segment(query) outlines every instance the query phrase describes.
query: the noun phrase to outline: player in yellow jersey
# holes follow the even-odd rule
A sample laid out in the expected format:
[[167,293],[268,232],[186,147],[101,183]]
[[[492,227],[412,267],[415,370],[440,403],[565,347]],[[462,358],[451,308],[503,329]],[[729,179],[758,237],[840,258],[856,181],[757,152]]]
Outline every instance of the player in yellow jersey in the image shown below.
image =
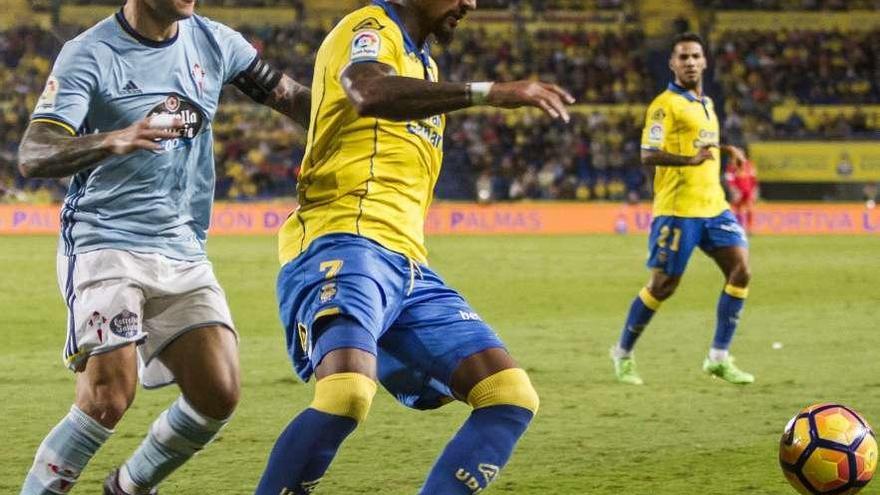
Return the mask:
[[703,364],[704,371],[732,383],[745,384],[754,382],[754,377],[736,367],[728,351],[747,294],[750,275],[748,261],[748,243],[744,231],[730,211],[721,185],[720,152],[725,151],[736,161],[745,161],[745,154],[737,147],[720,144],[719,126],[712,100],[703,94],[702,76],[707,64],[702,38],[689,32],[675,38],[669,64],[676,79],[649,105],[642,140],[642,164],[655,167],[653,219],[649,243],[648,267],[652,269],[651,278],[632,303],[619,342],[611,350],[615,373],[620,382],[639,385],[643,383],[636,370],[632,352],[637,340],[662,302],[673,295],[693,251],[697,246],[715,261],[726,279],[717,308],[717,322],[713,343]]
[[484,490],[504,466],[537,409],[539,399],[526,374],[510,356],[495,333],[457,292],[448,286],[426,265],[423,228],[442,160],[444,113],[480,104],[508,108],[527,106],[539,107],[552,117],[568,121],[566,106],[574,100],[559,87],[532,81],[456,83],[441,82],[426,41],[433,37],[442,44],[450,41],[459,22],[477,5],[475,0],[379,0],[347,16],[329,33],[318,52],[313,83],[312,122],[298,190],[300,207],[282,227],[279,237],[281,269],[277,286],[281,317],[286,327],[288,350],[298,375],[304,380],[317,377],[313,403],[292,421],[276,442],[257,490],[258,495],[303,494],[313,491],[344,440],[366,417],[379,382],[405,406],[429,410],[457,400],[471,405],[473,412],[439,457],[419,492],[425,495],[473,494]]

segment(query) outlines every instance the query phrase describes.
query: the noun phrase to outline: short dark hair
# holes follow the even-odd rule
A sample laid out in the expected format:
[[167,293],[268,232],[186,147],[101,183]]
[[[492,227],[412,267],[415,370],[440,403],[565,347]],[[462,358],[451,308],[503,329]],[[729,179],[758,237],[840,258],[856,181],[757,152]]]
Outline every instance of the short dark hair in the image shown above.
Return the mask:
[[686,42],[694,42],[699,43],[701,47],[705,56],[706,52],[706,44],[703,38],[699,34],[692,32],[684,32],[686,33],[681,33],[675,36],[671,45],[670,53],[674,52],[676,47],[679,43]]

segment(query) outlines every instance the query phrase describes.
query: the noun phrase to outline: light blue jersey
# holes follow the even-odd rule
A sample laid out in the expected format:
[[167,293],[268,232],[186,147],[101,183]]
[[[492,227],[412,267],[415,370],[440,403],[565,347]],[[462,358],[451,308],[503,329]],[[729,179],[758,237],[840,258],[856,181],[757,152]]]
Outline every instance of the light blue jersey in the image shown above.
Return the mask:
[[32,116],[32,121],[49,121],[66,128],[73,134],[110,131],[125,128],[148,116],[159,114],[179,115],[186,124],[181,137],[163,141],[164,151],[139,150],[124,156],[112,156],[73,176],[61,215],[61,241],[64,254],[71,255],[106,248],[161,254],[174,259],[196,260],[205,258],[205,243],[211,215],[215,178],[211,123],[217,108],[222,87],[256,61],[256,51],[237,31],[197,15],[179,22],[178,35],[161,43],[143,38],[128,24],[120,11],[65,44]]

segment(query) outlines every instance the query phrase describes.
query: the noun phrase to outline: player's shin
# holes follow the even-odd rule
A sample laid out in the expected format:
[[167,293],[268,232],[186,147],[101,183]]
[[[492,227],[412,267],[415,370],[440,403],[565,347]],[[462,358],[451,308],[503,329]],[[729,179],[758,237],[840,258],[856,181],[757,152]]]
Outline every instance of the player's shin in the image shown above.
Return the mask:
[[470,416],[448,444],[434,465],[419,493],[423,495],[468,495],[481,492],[494,480],[509,459],[518,440],[527,428],[538,408],[539,402],[538,397],[524,370],[515,368],[501,371],[486,378],[475,385],[468,396],[468,402],[474,409]]
[[43,441],[36,454],[33,466],[28,473],[21,491],[21,495],[35,495],[67,493],[76,482],[82,470],[113,432],[103,426],[73,405],[67,416],[61,420]]
[[279,436],[271,453],[265,470],[256,491],[256,495],[304,495],[312,492],[330,465],[343,441],[366,417],[377,388],[375,381],[360,373],[336,373],[320,379],[316,384],[315,397],[311,406],[298,415]]
[[119,482],[121,488],[132,495],[148,492],[213,440],[228,420],[210,418],[198,412],[181,396],[154,421],[147,436],[132,456],[120,469]]
[[714,361],[721,361],[727,358],[729,348],[738,324],[741,312],[748,294],[748,289],[727,284],[720,296],[717,308],[717,321],[715,333],[712,346],[709,357]]
[[628,313],[624,328],[623,327],[617,349],[614,351],[620,354],[616,357],[627,357],[632,351],[638,339],[656,311],[660,308],[661,302],[653,296],[647,288],[643,288],[639,293],[632,303]]

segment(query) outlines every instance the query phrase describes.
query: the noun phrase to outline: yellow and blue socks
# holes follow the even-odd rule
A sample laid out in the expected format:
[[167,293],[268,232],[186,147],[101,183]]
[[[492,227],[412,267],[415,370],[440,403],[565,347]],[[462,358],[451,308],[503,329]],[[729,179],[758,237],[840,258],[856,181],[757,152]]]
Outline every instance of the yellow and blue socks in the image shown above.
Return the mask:
[[98,450],[112,435],[113,430],[107,429],[74,405],[66,416],[51,431],[38,448],[33,465],[28,473],[21,491],[21,495],[51,495],[68,493],[76,482],[81,472]]
[[358,373],[337,373],[317,381],[314,400],[311,406],[298,415],[279,436],[271,453],[265,470],[256,491],[256,495],[306,495],[313,491],[330,465],[344,439],[354,431],[359,423],[365,420],[377,387],[373,379]]
[[298,415],[286,428],[277,439],[255,494],[277,495],[280,493],[298,495],[307,493],[322,477],[334,458],[339,447],[346,437],[355,430],[357,423],[351,418],[335,416],[309,408]]
[[419,495],[470,495],[483,490],[498,477],[500,471],[508,461],[518,440],[527,428],[538,408],[538,397],[531,385],[525,372],[520,369],[508,369],[495,374],[478,383],[468,395],[468,403],[474,407],[474,411],[447,445],[433,467],[420,491]]
[[147,493],[178,468],[212,441],[227,422],[227,419],[220,420],[207,417],[198,412],[181,396],[154,421],[147,436],[132,456],[120,469],[119,480],[120,487],[131,495]]
[[627,357],[632,351],[637,341],[655,313],[659,309],[661,302],[653,296],[647,288],[642,288],[638,295],[634,300],[631,306],[615,352],[620,355],[617,357]]
[[717,320],[715,333],[710,354],[710,359],[717,362],[726,359],[728,355],[727,351],[729,348],[738,324],[741,312],[748,294],[748,289],[727,284],[724,289],[719,299],[717,310]]

